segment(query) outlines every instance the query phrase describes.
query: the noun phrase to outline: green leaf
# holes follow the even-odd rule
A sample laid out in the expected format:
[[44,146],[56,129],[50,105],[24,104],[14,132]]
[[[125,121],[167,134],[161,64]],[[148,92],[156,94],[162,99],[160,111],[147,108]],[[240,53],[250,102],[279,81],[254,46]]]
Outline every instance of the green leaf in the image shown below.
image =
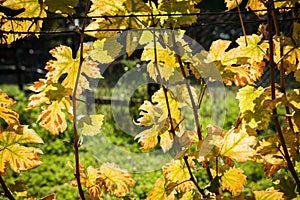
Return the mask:
[[75,8],[80,0],[64,0],[60,1],[52,0],[45,0],[45,4],[48,6],[48,10],[51,12],[52,12],[60,14],[66,14],[71,15],[75,14],[74,6]]

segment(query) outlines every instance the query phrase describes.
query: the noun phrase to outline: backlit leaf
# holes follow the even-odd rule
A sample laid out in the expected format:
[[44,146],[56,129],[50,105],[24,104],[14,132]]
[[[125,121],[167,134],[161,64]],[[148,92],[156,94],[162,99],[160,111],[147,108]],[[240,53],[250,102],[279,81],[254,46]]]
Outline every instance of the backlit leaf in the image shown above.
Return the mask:
[[[196,1],[182,0],[162,0],[160,3],[158,8],[161,13],[168,14],[178,14],[182,13],[184,14],[193,13],[197,13],[200,11],[199,9],[194,7],[195,3],[196,5]],[[197,18],[196,15],[176,15],[174,16],[160,17],[160,20],[162,24],[166,24],[170,25],[170,24],[174,27],[176,27],[182,25],[189,25],[195,22],[196,22]]]
[[228,9],[229,10],[236,8],[237,6],[241,4],[242,0],[225,0],[226,6]]
[[[181,104],[177,100],[169,91],[167,92],[168,100],[169,107],[172,112],[171,116],[172,116],[172,128],[170,118],[169,118],[167,106],[163,89],[159,89],[152,97],[152,102],[148,101],[144,102],[139,109],[141,110],[140,115],[141,117],[137,119],[137,126],[144,126],[149,127],[137,135],[135,137],[144,149],[147,150],[154,148],[158,142],[158,138],[161,138],[160,145],[164,151],[168,151],[172,146],[174,138],[174,133],[180,137],[183,133],[185,129],[183,124],[181,123],[182,119],[180,111]],[[171,132],[171,128],[176,129]]]
[[277,190],[276,190],[272,187],[273,188],[269,188],[264,191],[253,191],[255,199],[256,200],[284,200],[284,193],[280,192]]
[[[21,38],[23,38],[30,34],[21,33],[23,34],[20,34],[9,33],[10,31],[19,32],[39,32],[42,27],[43,20],[39,20],[35,21],[26,19],[27,20],[8,20],[1,26],[1,30],[9,32],[4,34],[4,37],[1,37],[1,44],[6,44],[4,43],[10,44],[15,41]],[[18,18],[29,18],[38,17],[43,18],[47,16],[47,15],[44,9],[44,5],[40,4],[40,0],[6,0],[0,4],[1,6],[9,8],[15,10],[24,9],[24,11],[14,17]]]
[[[3,176],[7,171],[7,164],[9,164],[11,169],[15,172],[19,174],[22,169],[22,171],[34,168],[42,164],[37,154],[42,154],[41,150],[37,148],[22,146],[19,144],[38,143],[43,143],[43,140],[37,135],[33,129],[29,129],[28,126],[20,126],[17,130],[13,127],[9,127],[4,131],[0,135],[0,172]],[[22,132],[20,135],[20,129]]]
[[[47,75],[47,80],[52,82],[57,83],[63,75],[67,75],[63,79],[61,84],[65,87],[74,89],[80,62],[80,50],[78,51],[75,60],[73,57],[72,49],[69,47],[60,45],[60,46],[55,48],[50,51],[51,55],[57,60],[51,60],[47,62],[45,69],[49,70],[48,71]],[[98,64],[95,62],[87,58],[82,65],[81,75],[79,80],[78,87],[78,96],[81,92],[81,88],[89,89],[89,83],[86,78],[83,74],[91,78],[100,78],[102,77],[98,68]],[[83,55],[84,59],[91,51],[92,47],[85,44],[84,46]]]
[[45,0],[45,4],[48,6],[48,10],[51,12],[54,12],[60,14],[67,14],[71,15],[75,14],[75,12],[74,7],[77,6],[79,0],[65,0],[61,1],[51,0]]
[[248,110],[250,111],[254,111],[255,103],[254,104],[255,99],[259,97],[263,94],[264,90],[262,87],[257,88],[257,89],[252,86],[251,86],[248,85],[240,89],[238,93],[237,92],[237,97],[236,97],[239,101],[240,112],[242,113]]
[[84,181],[84,184],[88,190],[90,194],[94,197],[101,197],[102,195],[102,191],[100,187],[99,181],[97,180],[101,177],[100,176],[97,169],[93,168],[92,166],[88,166],[86,170],[86,174],[83,181]]
[[[184,160],[182,159],[178,160],[173,160],[169,163],[163,166],[163,173],[165,177],[165,179],[171,181],[171,182],[179,184],[176,188],[176,189],[181,191],[183,192],[187,192],[193,189],[195,186],[192,181],[188,181],[186,180],[190,180],[190,175],[187,167]],[[193,163],[191,156],[188,160],[190,167],[193,168],[194,162]],[[183,182],[186,181],[188,182]]]
[[59,101],[54,101],[52,104],[47,107],[44,107],[44,109],[38,118],[38,121],[40,121],[39,125],[49,131],[53,134],[56,135],[64,131],[67,127],[67,123],[65,118],[65,114],[62,112],[63,104],[58,102]]
[[217,146],[220,150],[220,155],[228,157],[234,159],[238,162],[246,162],[247,160],[251,160],[251,157],[255,155],[255,151],[251,146],[256,144],[256,138],[253,136],[249,136],[246,131],[245,128],[241,128],[236,130],[232,129],[225,133],[224,138],[222,138],[219,142],[218,140]]
[[87,135],[91,136],[99,134],[100,132],[101,127],[103,123],[103,119],[104,115],[89,115],[87,116],[82,117],[84,118],[79,119],[78,124],[78,129],[82,135]]
[[237,193],[242,191],[247,182],[246,177],[247,176],[243,174],[243,170],[238,168],[233,167],[226,171],[221,178],[221,186],[224,191],[225,189],[229,191],[234,195]]
[[[256,11],[255,14],[259,16],[262,15],[264,15],[268,12],[264,9],[267,9],[263,3],[259,0],[248,0],[248,2],[246,6],[246,7],[249,11],[250,8],[252,11]],[[261,11],[258,11],[259,10]]]
[[[240,45],[238,46],[236,53],[237,53],[236,57],[244,57],[249,58],[249,62],[251,63],[256,62],[261,62],[266,54],[266,52],[269,46],[268,43],[264,42],[261,43],[261,39],[258,35],[254,34],[250,35],[247,35],[245,39],[245,36],[242,36],[235,41]],[[247,40],[247,44],[246,45],[246,41],[244,40]]]
[[174,191],[170,193],[169,194],[166,190],[166,184],[164,179],[158,179],[155,184],[152,190],[148,196],[147,196],[146,200],[175,200]]
[[131,175],[126,171],[121,169],[117,166],[115,164],[109,163],[103,163],[99,169],[98,173],[100,174],[100,178],[102,179],[104,183],[104,187],[107,192],[113,192],[113,194],[117,197],[122,197],[129,193],[129,187],[134,185],[134,181]]
[[[19,124],[19,119],[18,121],[19,114],[14,111],[8,108],[8,107],[13,105],[15,104],[15,100],[12,99],[7,96],[8,95],[1,91],[0,89],[0,118],[4,119],[5,121],[8,125],[13,124]],[[1,124],[0,126],[0,131],[1,129]]]
[[225,52],[231,43],[232,42],[228,40],[224,40],[218,39],[220,40],[213,41],[210,47],[209,52],[207,56],[207,58],[208,62],[217,61],[222,61],[224,57]]

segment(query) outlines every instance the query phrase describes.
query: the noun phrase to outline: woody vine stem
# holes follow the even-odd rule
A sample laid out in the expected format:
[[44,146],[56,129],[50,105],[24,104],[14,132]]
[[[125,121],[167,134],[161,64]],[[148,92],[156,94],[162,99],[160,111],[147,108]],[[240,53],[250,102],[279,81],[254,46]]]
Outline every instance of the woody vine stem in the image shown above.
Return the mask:
[[[81,183],[80,174],[80,166],[79,151],[80,143],[77,130],[76,123],[76,101],[77,91],[79,80],[80,77],[82,64],[84,60],[83,55],[83,48],[84,48],[83,44],[85,35],[84,30],[85,32],[86,22],[86,18],[85,19],[84,17],[80,33],[80,62],[77,75],[74,89],[72,97],[73,110],[74,124],[73,123],[74,129],[74,145],[73,143],[75,158],[75,162],[76,168],[75,177],[77,181],[77,185],[79,194],[82,200],[85,200],[85,198]],[[90,4],[90,0],[87,0],[86,6],[85,9],[85,17],[86,17],[89,9]]]
[[[273,38],[273,34],[272,36],[273,30],[273,24],[272,19],[274,19],[274,14],[273,16],[272,11],[274,8],[274,2],[271,0],[267,5],[268,20],[269,42],[269,47],[270,61],[269,59],[270,65],[270,74],[271,94],[271,98],[273,99],[277,98],[275,96],[275,68],[274,55]],[[275,107],[272,111],[275,125],[280,141],[283,151],[284,155],[283,155],[287,163],[288,168],[296,183],[298,192],[300,192],[300,181],[296,171],[291,160],[282,131],[280,125],[276,108]]]

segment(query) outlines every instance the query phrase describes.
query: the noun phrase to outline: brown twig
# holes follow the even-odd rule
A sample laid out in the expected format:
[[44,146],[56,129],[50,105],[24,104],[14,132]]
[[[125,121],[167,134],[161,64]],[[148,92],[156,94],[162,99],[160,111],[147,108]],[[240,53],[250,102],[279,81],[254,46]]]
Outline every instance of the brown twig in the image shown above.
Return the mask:
[[1,175],[0,177],[0,183],[2,187],[2,188],[4,191],[4,196],[11,200],[15,200],[15,199],[10,191],[6,185],[4,180],[3,179]]
[[237,0],[235,0],[236,4],[237,4],[238,12],[239,17],[241,25],[245,40],[245,45],[247,46],[248,45],[247,40],[247,36],[246,38],[247,35],[243,20],[240,8]]
[[[269,48],[270,60],[269,58],[270,66],[270,75],[271,91],[271,95],[272,99],[276,99],[275,92],[275,69],[274,54],[273,37],[272,33],[273,33],[272,12],[271,10],[275,7],[273,1],[269,1],[271,2],[267,4],[268,21],[269,41]],[[288,168],[297,185],[297,189],[299,193],[300,191],[300,181],[296,171],[291,160],[286,144],[281,128],[278,118],[277,110],[276,108],[272,110],[275,126],[278,133],[279,139],[284,153],[284,157],[287,163]]]
[[188,156],[184,156],[184,158],[183,158],[187,167],[190,177],[190,179],[194,184],[199,192],[204,196],[202,197],[206,197],[206,196],[203,189],[201,188],[200,187],[197,182],[191,170],[191,168],[188,162]]
[[[86,18],[84,18],[80,32],[80,63],[78,68],[78,72],[76,78],[74,89],[72,97],[73,111],[74,125],[73,123],[74,129],[74,143],[73,148],[74,146],[75,162],[76,168],[75,177],[77,181],[77,185],[79,194],[82,200],[85,200],[85,198],[81,183],[80,172],[80,166],[79,151],[80,143],[77,130],[76,123],[77,119],[76,118],[76,102],[77,90],[80,77],[82,64],[84,61],[83,55],[83,51],[84,45],[83,46],[85,34],[84,32],[86,25]],[[85,16],[87,16],[90,4],[90,0],[87,0],[87,1],[85,9]]]

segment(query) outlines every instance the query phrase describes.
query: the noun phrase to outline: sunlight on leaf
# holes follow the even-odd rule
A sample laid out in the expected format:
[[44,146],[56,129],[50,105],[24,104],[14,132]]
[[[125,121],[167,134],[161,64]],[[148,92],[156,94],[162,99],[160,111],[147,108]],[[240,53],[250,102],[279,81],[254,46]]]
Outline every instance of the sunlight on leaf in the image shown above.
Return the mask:
[[148,196],[147,196],[146,200],[175,200],[174,191],[170,193],[169,194],[166,190],[166,184],[164,179],[158,179],[155,184],[152,190]]
[[217,146],[220,150],[220,155],[222,156],[226,156],[236,160],[238,162],[246,162],[247,160],[251,160],[251,157],[255,155],[255,150],[250,147],[256,144],[256,138],[253,136],[249,136],[247,133],[245,128],[241,128],[236,130],[232,129],[225,133],[225,134],[224,138],[223,138],[217,142]]
[[103,119],[104,115],[87,115],[89,116],[85,116],[79,119],[78,124],[78,128],[81,134],[85,135],[92,136],[99,134],[100,132],[101,127],[103,123]]
[[[42,27],[43,20],[34,21],[30,20],[8,20],[1,26],[1,30],[9,32],[4,34],[4,37],[1,37],[1,44],[10,44],[19,39],[27,36],[30,34],[23,34],[25,33],[19,34],[9,33],[10,31],[19,32],[33,32],[40,31]],[[15,10],[24,9],[24,11],[14,17],[21,18],[27,18],[38,17],[42,18],[47,17],[47,15],[44,9],[44,5],[40,4],[40,0],[6,0],[0,4],[1,6],[9,8]]]
[[285,194],[281,192],[280,193],[277,189],[276,191],[272,186],[271,188],[269,188],[264,191],[253,191],[255,199],[256,200],[284,200],[283,195]]
[[[5,175],[7,171],[7,164],[9,164],[11,169],[18,174],[21,171],[29,170],[42,164],[38,155],[43,153],[39,148],[21,146],[20,144],[37,143],[43,143],[43,141],[36,133],[33,129],[29,129],[28,126],[22,126],[17,130],[11,127],[9,127],[4,131],[0,134],[0,174]],[[18,131],[22,130],[21,135]]]
[[[8,107],[13,105],[16,103],[15,100],[12,99],[7,96],[8,95],[1,91],[0,89],[0,118],[4,119],[4,120],[8,125],[13,124],[17,124],[18,126],[19,122],[18,117],[19,117],[18,113],[8,108]],[[0,132],[2,127],[1,126],[4,125],[0,123]]]
[[221,185],[222,189],[230,191],[234,196],[237,193],[242,191],[247,182],[246,177],[247,176],[243,174],[243,170],[238,168],[233,167],[226,171],[221,178]]

